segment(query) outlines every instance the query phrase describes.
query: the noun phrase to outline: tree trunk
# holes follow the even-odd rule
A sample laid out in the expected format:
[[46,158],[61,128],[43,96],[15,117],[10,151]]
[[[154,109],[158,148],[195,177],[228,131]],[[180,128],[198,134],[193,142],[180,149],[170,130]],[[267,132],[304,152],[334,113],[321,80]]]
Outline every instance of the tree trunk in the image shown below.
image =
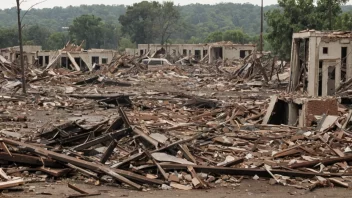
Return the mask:
[[18,33],[20,49],[20,58],[22,73],[22,89],[24,94],[26,94],[26,87],[25,70],[24,61],[23,52],[22,35],[22,29],[20,13],[20,4],[19,0],[16,0],[17,5],[17,9],[18,25]]

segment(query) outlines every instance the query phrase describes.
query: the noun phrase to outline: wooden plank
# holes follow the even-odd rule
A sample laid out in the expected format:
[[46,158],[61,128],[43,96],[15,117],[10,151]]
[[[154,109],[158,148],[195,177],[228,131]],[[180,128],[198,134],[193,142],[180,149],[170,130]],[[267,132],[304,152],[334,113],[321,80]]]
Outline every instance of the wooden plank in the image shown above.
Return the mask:
[[10,156],[12,156],[12,155],[7,146],[4,142],[0,142],[0,145],[3,150]]
[[92,178],[98,179],[98,175],[96,173],[83,169],[72,164],[67,164],[67,166],[82,173],[83,174],[89,177],[94,177]]
[[112,140],[108,147],[101,158],[100,161],[102,164],[106,164],[105,163],[110,157],[117,145],[117,141],[116,140]]
[[90,194],[81,194],[73,195],[69,195],[68,198],[79,198],[84,197],[97,196],[102,194],[100,193],[94,193]]
[[15,180],[3,182],[0,182],[0,190],[8,188],[17,186],[22,185],[25,183],[23,179],[18,179],[20,180]]
[[245,158],[238,158],[240,159],[235,159],[231,161],[227,162],[225,164],[219,165],[225,167],[230,167],[238,164],[244,162]]
[[89,193],[73,185],[69,183],[68,182],[68,187],[82,194],[89,194]]
[[150,158],[157,167],[160,172],[166,181],[167,179],[168,181],[168,177],[166,173],[162,168],[160,165],[154,158],[146,149],[145,151],[146,155]]
[[184,155],[186,159],[196,164],[197,164],[197,162],[194,157],[190,152],[186,144],[180,144],[178,145],[181,151]]
[[69,52],[66,52],[68,57],[69,57],[70,60],[74,67],[75,67],[76,71],[80,71],[80,67],[79,66],[76,62],[75,60]]
[[267,109],[266,114],[263,119],[262,124],[268,124],[269,121],[275,106],[276,102],[278,101],[278,97],[277,95],[273,95],[272,97],[271,95],[271,100]]
[[[15,153],[12,153],[12,156],[11,156],[4,152],[0,152],[0,159],[6,161],[19,163],[28,164],[34,166],[44,166],[58,168],[63,166],[54,161],[49,159],[45,159],[34,156],[27,155]],[[43,163],[44,161],[44,165]]]
[[317,160],[305,162],[293,164],[288,167],[294,169],[298,168],[309,167],[313,167],[318,164],[320,163],[325,165],[325,166],[334,164],[339,162],[343,162],[345,161],[347,162],[352,161],[352,156],[348,156],[344,157],[330,158],[319,160]]
[[62,169],[47,168],[41,167],[36,169],[39,171],[41,171],[48,174],[56,177],[60,177],[65,175],[72,170],[68,168]]
[[[266,170],[262,169],[237,168],[225,167],[213,167],[207,166],[195,165],[193,166],[192,166],[196,171],[217,174],[237,175],[242,176],[252,176],[257,175],[260,177],[271,177],[271,176]],[[336,174],[331,173],[327,174],[319,173],[315,173],[298,171],[278,170],[271,170],[272,174],[277,174],[286,176],[299,177],[308,178],[312,178],[316,176],[340,176],[342,175],[338,173]],[[161,164],[161,167],[165,170],[186,170],[189,165],[179,164]]]
[[40,155],[49,157],[58,161],[61,161],[66,163],[70,163],[77,166],[86,168],[93,171],[103,172],[106,174],[111,176],[116,179],[133,187],[134,187],[139,190],[142,190],[142,186],[133,182],[117,173],[115,170],[107,166],[100,164],[90,162],[75,158],[64,154],[60,154],[55,152],[46,150],[43,148],[35,146],[29,144],[16,141],[5,138],[1,138],[0,141],[2,141],[10,145],[17,146],[27,151],[35,153]]
[[349,110],[349,112],[345,122],[342,127],[342,129],[346,129],[347,126],[351,119],[352,114],[352,110]]
[[188,171],[190,172],[193,178],[196,178],[203,188],[207,188],[208,187],[206,183],[199,177],[192,166],[187,166]]
[[97,138],[82,144],[76,146],[71,149],[78,151],[79,151],[90,147],[106,141],[112,140],[116,140],[116,141],[126,136],[131,130],[131,128],[126,128],[128,129],[123,129],[118,131],[109,133],[101,136]]
[[[148,135],[138,129],[134,128],[133,131],[136,135],[139,135],[142,139],[146,141],[150,144],[154,146],[156,148],[158,148],[159,144],[158,141],[155,140]],[[126,126],[124,127],[130,127],[131,125],[131,123],[128,117],[122,108],[123,107],[119,107],[119,113],[123,120]]]
[[4,172],[2,168],[0,168],[0,177],[8,181],[9,180],[12,178],[10,177]]
[[[150,153],[159,152],[168,149],[173,148],[173,147],[184,143],[189,142],[202,136],[202,133],[199,133],[187,139],[177,141],[161,148],[155,150],[150,152]],[[141,158],[146,153],[141,153],[134,155],[134,156],[127,159],[116,165],[115,166],[116,168],[125,166],[130,162],[137,159]]]

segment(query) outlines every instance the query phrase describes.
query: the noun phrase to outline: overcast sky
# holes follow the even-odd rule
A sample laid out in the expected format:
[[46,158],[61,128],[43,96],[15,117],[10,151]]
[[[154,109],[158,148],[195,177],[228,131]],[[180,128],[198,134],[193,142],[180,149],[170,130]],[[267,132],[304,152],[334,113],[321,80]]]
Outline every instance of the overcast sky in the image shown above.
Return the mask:
[[[36,6],[35,8],[49,8],[57,6],[67,7],[68,5],[77,6],[83,4],[89,4],[87,5],[96,4],[105,4],[109,5],[118,4],[130,4],[128,5],[138,2],[142,1],[140,0],[128,0],[124,1],[116,0],[47,0],[47,1]],[[172,0],[177,4],[184,5],[192,3],[213,4],[224,2],[243,3],[245,3],[250,2],[250,3],[259,5],[261,1],[262,0],[206,0]],[[9,8],[16,6],[16,1],[14,0],[0,0],[1,1],[0,5],[0,9]],[[27,2],[23,3],[23,8],[27,8],[36,3],[44,0],[24,0]],[[267,5],[276,4],[278,0],[264,0],[264,4]],[[161,1],[163,0],[158,0]]]

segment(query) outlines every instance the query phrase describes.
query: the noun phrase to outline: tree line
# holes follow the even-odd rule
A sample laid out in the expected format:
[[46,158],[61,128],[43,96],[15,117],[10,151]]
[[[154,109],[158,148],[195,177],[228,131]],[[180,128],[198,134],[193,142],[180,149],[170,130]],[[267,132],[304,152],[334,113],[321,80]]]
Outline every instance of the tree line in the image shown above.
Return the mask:
[[[142,1],[131,6],[116,5],[114,6],[98,5],[74,7],[70,6],[66,8],[57,7],[50,9],[35,9],[30,11],[24,19],[24,44],[42,45],[44,49],[53,50],[62,48],[69,40],[78,43],[85,39],[85,49],[94,48],[123,49],[129,47],[134,47],[139,43],[159,43],[163,44],[180,43],[195,43],[229,41],[236,43],[259,43],[260,7],[255,5],[249,4],[222,3],[214,5],[192,4],[184,6],[179,6],[167,1],[162,3]],[[265,17],[264,49],[272,51],[284,59],[289,59],[292,33],[306,29],[329,30],[333,29],[346,30],[352,30],[352,6],[344,5],[348,0],[317,0],[315,4],[313,0],[279,0],[277,5],[264,7]],[[15,15],[17,10],[11,9],[0,10],[0,48],[18,45]]]

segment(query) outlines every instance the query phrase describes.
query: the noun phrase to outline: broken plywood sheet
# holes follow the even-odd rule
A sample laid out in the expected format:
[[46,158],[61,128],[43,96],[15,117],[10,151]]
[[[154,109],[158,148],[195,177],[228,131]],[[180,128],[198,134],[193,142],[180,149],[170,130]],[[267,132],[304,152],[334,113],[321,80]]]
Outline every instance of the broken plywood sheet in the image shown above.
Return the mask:
[[90,72],[91,71],[92,71],[94,67],[89,60],[89,57],[88,59],[84,56],[80,56],[81,60],[86,64]]
[[158,133],[152,133],[151,132],[150,137],[156,140],[160,143],[165,144],[168,139],[165,135]]
[[11,62],[7,60],[7,59],[0,55],[0,62],[7,63],[7,64],[11,64]]
[[67,52],[67,54],[70,60],[74,67],[75,67],[76,71],[80,71],[80,67],[78,65],[75,60],[69,52]]
[[192,186],[188,186],[180,184],[173,182],[172,183],[171,181],[170,186],[176,189],[183,190],[191,190],[192,188]]
[[181,164],[194,165],[195,165],[195,164],[191,162],[184,159],[178,158],[174,156],[166,154],[167,153],[160,153],[156,152],[151,154],[155,160],[163,162],[172,162]]
[[61,56],[61,51],[58,51],[58,54],[52,59],[50,61],[46,68],[46,71],[48,69],[58,61]]
[[324,120],[320,121],[322,122],[321,125],[319,129],[320,132],[322,132],[329,128],[336,122],[339,117],[337,116],[333,116],[330,115],[326,116]]
[[263,124],[268,124],[270,118],[274,109],[275,105],[278,100],[278,96],[277,95],[273,95],[272,97],[271,95],[271,100],[267,109],[267,111],[262,123]]

